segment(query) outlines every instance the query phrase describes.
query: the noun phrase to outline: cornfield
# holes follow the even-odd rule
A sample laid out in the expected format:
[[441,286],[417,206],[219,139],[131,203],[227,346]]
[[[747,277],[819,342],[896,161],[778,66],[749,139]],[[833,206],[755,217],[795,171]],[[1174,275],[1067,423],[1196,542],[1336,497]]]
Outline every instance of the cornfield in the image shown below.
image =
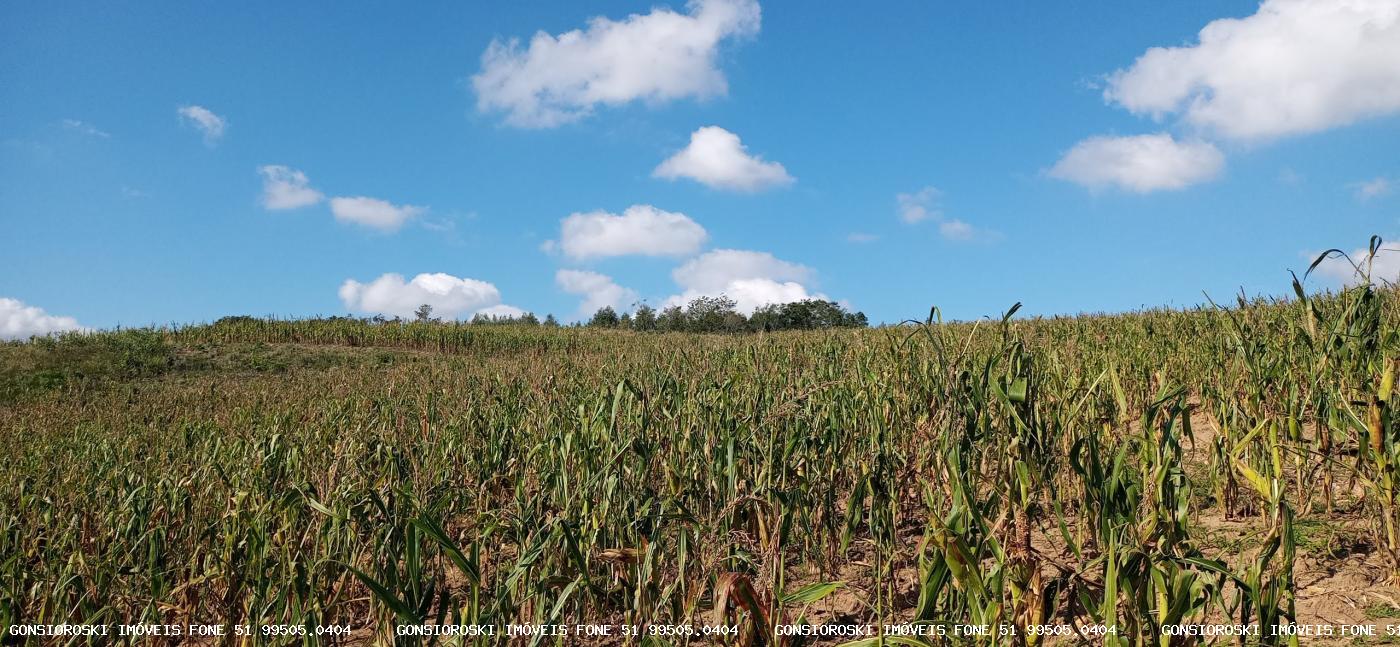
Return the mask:
[[[1334,292],[1310,291],[1297,279],[1288,299],[1244,299],[1190,309],[1046,318],[1003,317],[944,323],[935,309],[920,321],[874,329],[720,335],[340,320],[230,320],[210,325],[97,333],[0,345],[0,632],[17,623],[198,623],[349,627],[346,635],[225,636],[224,643],[500,643],[505,638],[395,635],[398,624],[732,626],[726,635],[613,635],[615,644],[1024,644],[1076,641],[1116,645],[1183,644],[1163,626],[1213,621],[1274,626],[1319,621],[1308,574],[1360,561],[1379,572],[1375,591],[1392,591],[1400,572],[1400,419],[1394,381],[1400,357],[1400,293],[1365,283]],[[1016,631],[964,638],[881,636],[885,624],[1014,626]],[[818,639],[784,634],[780,626],[855,622],[875,625],[875,637]],[[507,639],[520,644],[591,642],[538,634]],[[1071,636],[1041,635],[1027,628],[1060,623],[1077,627]],[[1298,644],[1296,635],[1263,633],[1251,643]]]

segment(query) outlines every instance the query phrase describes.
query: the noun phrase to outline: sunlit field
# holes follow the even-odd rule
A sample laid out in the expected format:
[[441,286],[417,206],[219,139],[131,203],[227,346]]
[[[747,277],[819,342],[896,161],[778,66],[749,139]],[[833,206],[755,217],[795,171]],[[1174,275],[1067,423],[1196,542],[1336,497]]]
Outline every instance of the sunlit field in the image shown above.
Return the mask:
[[[639,630],[595,641],[636,644],[833,644],[858,638],[779,636],[778,626],[871,623],[1013,625],[1015,633],[959,639],[979,643],[1179,644],[1161,626],[1218,621],[1272,625],[1381,622],[1398,615],[1400,420],[1395,414],[1400,297],[1393,289],[1361,286],[1315,295],[1297,284],[1288,300],[1239,300],[1189,310],[1047,318],[1006,317],[951,324],[929,319],[892,327],[719,335],[505,325],[232,319],[209,325],[71,335],[0,346],[0,628],[16,623],[212,623],[343,627],[337,635],[256,637],[276,643],[433,642],[434,638],[393,635],[395,625],[614,623]],[[1082,634],[1037,636],[1026,628],[1066,623]],[[654,627],[692,626],[695,635],[660,635]],[[596,642],[527,635],[518,643]],[[953,640],[923,635],[897,644],[939,644]],[[732,627],[724,635],[700,636],[699,627]],[[495,645],[501,635],[461,640]]]

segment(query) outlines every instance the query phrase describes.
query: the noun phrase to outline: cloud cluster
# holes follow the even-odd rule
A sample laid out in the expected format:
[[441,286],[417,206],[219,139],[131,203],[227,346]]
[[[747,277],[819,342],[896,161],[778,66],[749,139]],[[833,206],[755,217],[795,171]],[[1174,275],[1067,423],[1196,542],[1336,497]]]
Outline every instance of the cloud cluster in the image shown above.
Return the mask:
[[24,340],[36,335],[41,336],[61,332],[86,330],[74,317],[49,315],[42,308],[27,305],[19,300],[10,298],[0,298],[0,340]]
[[1095,190],[1112,187],[1140,193],[1181,188],[1217,177],[1224,167],[1224,156],[1215,146],[1203,141],[1178,142],[1170,134],[1156,134],[1118,137],[1098,136],[1080,141],[1049,170],[1049,176],[1079,184]]
[[715,189],[750,192],[790,185],[795,181],[780,163],[765,161],[760,157],[750,155],[738,136],[718,126],[707,126],[692,132],[689,144],[656,167],[653,172],[654,177],[669,179],[688,178]]
[[943,192],[929,185],[914,193],[900,193],[896,195],[897,215],[907,224],[915,224],[928,220],[937,222],[940,235],[947,240],[958,241],[968,241],[980,238],[986,239],[999,237],[997,233],[977,228],[965,221],[946,217],[939,202]]
[[211,146],[219,141],[224,134],[227,124],[226,119],[204,107],[196,105],[186,105],[177,108],[177,113],[181,120],[194,126],[202,132],[205,143]]
[[585,318],[603,307],[610,307],[619,312],[626,310],[634,303],[638,301],[638,294],[633,290],[618,285],[611,277],[597,272],[569,269],[561,269],[556,274],[555,280],[558,287],[565,292],[583,297],[576,313],[579,319]]
[[699,250],[709,238],[705,229],[685,214],[660,210],[650,205],[633,205],[619,215],[603,211],[572,214],[561,221],[561,232],[559,240],[546,243],[546,250],[557,249],[569,257],[578,260],[632,255],[655,256],[682,256],[692,254]]
[[597,105],[621,105],[638,99],[656,103],[687,97],[703,98],[727,93],[727,81],[715,64],[720,43],[728,38],[757,34],[762,16],[756,0],[692,0],[685,15],[658,6],[646,14],[633,14],[620,21],[596,16],[585,27],[554,36],[538,31],[523,49],[518,39],[494,40],[482,55],[480,71],[471,78],[481,111],[504,111],[507,123],[519,127],[546,128],[572,122],[589,115]]
[[380,199],[361,196],[353,197],[335,197],[330,199],[330,208],[335,218],[340,221],[353,223],[386,231],[396,231],[408,220],[423,212],[425,208],[409,205],[396,205]]
[[[408,205],[397,205],[384,200],[362,196],[330,198],[330,209],[336,220],[390,232],[398,230],[404,223],[427,210],[423,207]],[[280,165],[265,165],[258,168],[258,172],[263,178],[263,191],[260,201],[266,210],[291,210],[318,204],[325,199],[324,194],[310,186],[309,178],[303,171]]]
[[1239,19],[1216,19],[1201,29],[1197,45],[1149,48],[1131,67],[1111,74],[1104,98],[1133,112],[1158,118],[1177,114],[1188,124],[1235,140],[1258,140],[1318,131],[1400,111],[1400,4],[1390,0],[1266,0],[1253,15]]
[[1180,47],[1151,47],[1130,66],[1109,75],[1103,94],[1105,101],[1158,121],[1171,117],[1196,136],[1182,142],[1165,133],[1124,137],[1092,137],[1078,143],[1050,170],[1049,175],[1097,189],[1112,186],[1139,193],[1177,189],[1216,178],[1224,167],[1224,155],[1202,136],[1247,143],[1327,130],[1370,118],[1400,113],[1400,5],[1392,0],[1265,0],[1251,16],[1213,20],[1199,32],[1198,42]]
[[300,208],[320,203],[325,195],[309,186],[309,179],[302,171],[279,165],[266,165],[258,168],[258,172],[263,176],[263,188],[262,205],[269,210],[286,210]]
[[[747,314],[764,305],[827,297],[808,288],[816,273],[811,268],[779,259],[766,252],[731,249],[715,249],[693,257],[674,268],[671,275],[681,292],[664,299],[661,307],[684,306],[697,297],[725,295],[735,300],[737,309]],[[575,213],[562,220],[560,240],[545,243],[545,251],[559,251],[571,259],[582,260],[626,256],[688,256],[700,251],[708,237],[704,229],[684,214],[667,212],[648,205],[635,205],[620,215],[605,212]],[[561,269],[556,272],[555,284],[562,291],[582,297],[576,316],[585,318],[605,306],[624,311],[639,300],[638,292],[620,285],[609,276],[598,272],[578,269]]]
[[493,284],[469,278],[461,278],[443,273],[423,273],[406,282],[401,274],[387,273],[367,284],[349,278],[340,286],[339,295],[342,302],[349,311],[411,318],[418,307],[424,304],[432,306],[434,315],[449,319],[461,318],[479,313],[499,316],[513,313],[520,314],[521,310],[502,304],[500,292]]
[[809,299],[826,299],[826,295],[811,292],[805,284],[813,280],[815,273],[810,267],[781,260],[766,252],[729,249],[718,249],[706,253],[681,265],[672,272],[672,279],[683,289],[682,293],[669,297],[663,305],[684,306],[696,297],[725,295],[736,301],[736,310],[749,315],[760,306]]

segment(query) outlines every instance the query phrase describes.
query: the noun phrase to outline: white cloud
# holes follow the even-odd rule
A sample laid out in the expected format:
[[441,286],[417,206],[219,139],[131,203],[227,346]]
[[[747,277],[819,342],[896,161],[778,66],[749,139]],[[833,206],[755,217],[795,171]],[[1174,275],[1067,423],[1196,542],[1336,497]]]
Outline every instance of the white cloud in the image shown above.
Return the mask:
[[471,78],[481,111],[505,111],[508,124],[521,127],[552,127],[584,118],[599,104],[616,106],[637,100],[659,103],[686,97],[703,98],[727,94],[727,81],[716,65],[719,42],[727,38],[757,34],[762,16],[756,0],[691,0],[684,15],[662,7],[616,21],[601,16],[590,19],[586,28],[553,36],[540,30],[523,50],[518,39],[494,40],[482,55],[480,72]]
[[528,312],[518,307],[502,304],[480,309],[474,314],[497,318],[520,318]]
[[[1369,268],[1372,283],[1400,284],[1400,248],[1382,246],[1372,260],[1368,248],[1356,249],[1349,254],[1350,259],[1335,255],[1330,256],[1317,266],[1315,271],[1324,276],[1348,285],[1360,284],[1365,275],[1364,271]],[[1308,255],[1309,263],[1316,258],[1318,254]]]
[[39,307],[29,306],[18,300],[9,298],[0,298],[0,340],[24,340],[36,335],[42,336],[60,332],[88,330],[71,317],[50,315]]
[[1112,186],[1139,193],[1182,188],[1218,177],[1224,166],[1224,156],[1212,144],[1201,141],[1178,142],[1168,133],[1118,137],[1096,136],[1080,141],[1049,170],[1049,176],[1080,184],[1094,190]]
[[302,171],[279,165],[266,165],[259,167],[258,171],[263,177],[263,188],[262,203],[267,210],[282,210],[295,209],[316,204],[324,199],[324,194],[310,187],[308,177]]
[[503,312],[500,293],[493,284],[469,278],[460,278],[444,273],[423,273],[406,282],[401,274],[387,273],[367,284],[348,278],[339,289],[340,299],[347,309],[357,312],[412,318],[416,309],[423,304],[432,305],[434,317],[454,319],[481,312],[491,314]]
[[193,125],[203,133],[205,144],[212,145],[222,138],[227,125],[226,119],[199,105],[186,105],[178,108],[177,112],[182,120]]
[[973,239],[977,233],[973,226],[961,220],[955,219],[951,219],[939,222],[939,229],[940,233],[945,239],[961,241],[965,241]]
[[110,138],[110,134],[100,129],[89,123],[74,119],[64,119],[63,122],[64,127],[70,130],[86,135],[105,139]]
[[577,312],[580,319],[588,317],[601,308],[610,307],[619,312],[627,310],[631,304],[638,300],[638,294],[634,291],[616,284],[611,277],[596,272],[567,269],[561,269],[556,274],[556,285],[567,293],[583,296]]
[[663,256],[683,256],[698,251],[709,237],[704,228],[683,213],[667,212],[648,205],[633,205],[619,215],[603,211],[572,214],[561,221],[560,241],[545,244],[548,252],[556,247],[572,259],[583,259],[630,255]]
[[1386,195],[1393,191],[1395,182],[1389,178],[1383,177],[1378,177],[1370,180],[1354,183],[1350,185],[1354,192],[1357,199],[1362,201],[1366,201]]
[[330,200],[331,210],[336,219],[345,222],[350,222],[387,231],[394,231],[400,228],[404,222],[425,211],[422,207],[407,205],[395,205],[386,201],[368,197],[358,196],[356,197],[335,197]]
[[815,272],[806,266],[781,260],[766,252],[728,249],[718,249],[706,253],[674,269],[671,276],[684,291],[667,299],[663,306],[678,305],[683,307],[696,297],[724,295],[736,300],[736,309],[748,315],[765,304],[784,303],[812,298],[826,299],[825,295],[811,292],[805,284],[813,280]]
[[721,289],[713,291],[687,290],[680,294],[669,297],[662,307],[677,306],[684,307],[697,297],[723,295],[735,300],[735,310],[750,316],[757,309],[766,305],[787,303],[811,299],[830,300],[823,294],[809,292],[806,287],[799,283],[790,281],[780,282],[764,278],[737,279],[727,284]]
[[1400,4],[1392,0],[1265,0],[1254,14],[1244,18],[1215,20],[1202,28],[1197,45],[1149,49],[1127,70],[1119,70],[1111,76],[1104,97],[1136,113],[1158,117],[1178,113],[1188,123],[1233,139],[1254,140],[1318,131],[1400,111]]
[[941,194],[939,190],[930,186],[913,193],[900,193],[896,195],[899,216],[905,222],[911,224],[917,223],[930,218],[941,219],[942,215],[941,208],[937,205],[937,201]]
[[737,135],[717,126],[705,126],[693,132],[688,146],[664,161],[654,169],[653,176],[667,179],[690,178],[712,188],[736,191],[757,191],[769,188],[790,185],[794,180],[780,163],[765,161],[760,157],[749,154]]
[[780,281],[806,282],[813,278],[814,271],[806,266],[781,260],[766,252],[717,248],[687,262],[673,270],[672,276],[676,283],[684,288],[705,291],[716,291],[736,280],[755,278],[764,278]]
[[947,218],[939,202],[942,192],[930,185],[914,193],[900,193],[896,195],[897,212],[901,220],[908,224],[915,224],[928,220],[937,222],[940,235],[947,240],[961,242],[971,241],[975,239],[989,240],[1000,237],[997,233],[978,228],[963,220]]

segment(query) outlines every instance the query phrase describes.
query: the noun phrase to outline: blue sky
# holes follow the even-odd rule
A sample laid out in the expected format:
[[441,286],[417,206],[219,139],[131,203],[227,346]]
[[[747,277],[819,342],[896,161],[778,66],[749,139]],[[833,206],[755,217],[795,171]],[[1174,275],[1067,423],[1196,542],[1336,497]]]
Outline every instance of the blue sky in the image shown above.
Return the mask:
[[[1400,5],[1393,0],[1337,2],[831,3],[707,0],[689,3],[444,3],[406,8],[388,3],[5,3],[0,15],[0,337],[64,328],[197,322],[234,314],[300,316],[401,311],[422,301],[453,317],[526,310],[569,320],[599,305],[664,304],[722,291],[749,307],[767,301],[822,295],[884,322],[923,317],[934,304],[955,319],[994,315],[1019,300],[1029,315],[1191,305],[1238,292],[1280,294],[1316,250],[1361,248],[1369,235],[1400,236]],[[1331,266],[1314,284],[1335,286],[1347,273]],[[1376,264],[1391,279],[1400,265],[1382,256]]]

